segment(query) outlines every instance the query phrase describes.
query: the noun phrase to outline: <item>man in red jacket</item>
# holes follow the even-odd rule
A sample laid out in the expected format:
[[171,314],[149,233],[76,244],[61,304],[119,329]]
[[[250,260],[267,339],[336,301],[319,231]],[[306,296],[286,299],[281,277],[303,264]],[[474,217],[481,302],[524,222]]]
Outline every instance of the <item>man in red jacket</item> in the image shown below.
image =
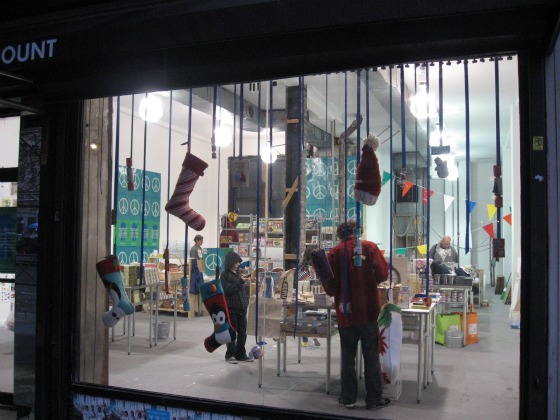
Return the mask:
[[327,294],[335,297],[335,303],[341,343],[341,394],[338,402],[348,408],[354,408],[357,399],[358,383],[355,364],[358,343],[360,340],[364,359],[366,395],[366,408],[371,409],[382,408],[390,404],[390,399],[382,397],[382,383],[379,357],[378,328],[377,320],[380,310],[378,294],[378,284],[388,278],[388,265],[376,244],[355,237],[356,224],[353,219],[337,226],[337,235],[341,242],[328,253],[328,260],[335,278],[323,285]]

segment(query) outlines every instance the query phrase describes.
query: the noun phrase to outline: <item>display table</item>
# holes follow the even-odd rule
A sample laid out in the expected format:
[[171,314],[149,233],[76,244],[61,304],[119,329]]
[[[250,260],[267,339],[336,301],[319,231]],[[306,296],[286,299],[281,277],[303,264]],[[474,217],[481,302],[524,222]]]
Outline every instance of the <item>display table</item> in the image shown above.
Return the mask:
[[[325,338],[327,343],[326,372],[325,376],[326,382],[326,394],[330,393],[331,354],[331,336],[337,333],[337,329],[333,328],[331,312],[334,308],[333,304],[327,305],[303,304],[299,302],[297,306],[298,314],[298,321],[296,329],[288,323],[288,309],[296,307],[296,302],[283,302],[282,309],[282,321],[280,325],[280,329],[279,340],[277,348],[277,375],[280,376],[281,372],[281,359],[282,361],[282,371],[286,373],[287,345],[287,336],[298,337],[298,362],[301,362],[301,337],[320,338]],[[326,310],[326,320],[322,321],[316,321],[303,318],[303,310],[321,311]],[[305,328],[306,324],[309,325],[315,324],[315,327],[319,327],[321,332],[311,332],[309,328]]]
[[418,308],[402,309],[401,313],[404,321],[404,317],[415,317],[418,321],[411,324],[416,326],[416,330],[418,333],[418,341],[417,339],[418,351],[417,382],[417,403],[421,401],[422,388],[428,385],[431,374],[433,374],[435,336],[435,310],[437,303],[432,303],[430,308]]
[[[158,328],[158,322],[160,298],[160,287],[165,285],[164,281],[159,283],[145,284],[138,286],[131,286],[125,287],[125,291],[134,308],[147,304],[149,305],[149,328],[148,339],[149,347],[157,346]],[[123,335],[126,334],[128,342],[128,355],[130,355],[131,349],[131,344],[130,337],[135,335],[135,316],[136,310],[132,314],[127,316],[126,324],[123,321]],[[177,298],[178,300],[177,288],[180,281],[170,281],[170,286],[172,286],[174,291],[172,299],[174,303],[173,330],[173,338],[176,339]],[[143,291],[147,294],[146,298],[136,302],[132,301],[133,291]],[[152,321],[155,317],[155,330],[152,336]],[[112,327],[112,341],[114,341],[115,327]],[[155,303],[155,312],[154,310]]]
[[467,338],[467,315],[469,303],[470,302],[471,307],[474,306],[474,300],[472,290],[472,286],[454,285],[430,285],[431,290],[437,291],[442,290],[454,290],[463,292],[463,300],[462,304],[463,308],[463,346],[466,346]]

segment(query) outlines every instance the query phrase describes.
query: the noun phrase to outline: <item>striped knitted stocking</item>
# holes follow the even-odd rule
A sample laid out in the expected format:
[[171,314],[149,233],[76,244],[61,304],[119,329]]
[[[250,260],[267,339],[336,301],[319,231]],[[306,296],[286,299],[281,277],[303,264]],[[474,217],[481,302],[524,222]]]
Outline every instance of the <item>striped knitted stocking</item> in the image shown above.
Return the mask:
[[189,205],[189,197],[194,188],[194,186],[199,177],[204,175],[204,171],[208,166],[208,164],[190,153],[191,152],[187,152],[173,195],[165,207],[166,211],[184,221],[187,226],[195,230],[200,231],[205,228],[205,219],[199,214],[192,209]]

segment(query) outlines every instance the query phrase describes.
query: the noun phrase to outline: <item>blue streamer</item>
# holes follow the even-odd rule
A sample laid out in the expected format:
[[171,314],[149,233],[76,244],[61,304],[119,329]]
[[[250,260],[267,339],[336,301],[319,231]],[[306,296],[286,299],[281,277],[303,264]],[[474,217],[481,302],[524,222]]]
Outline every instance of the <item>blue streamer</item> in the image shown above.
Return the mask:
[[[500,140],[500,105],[499,82],[499,59],[496,58],[494,68],[495,66],[495,86],[496,108],[496,165],[501,166]],[[501,238],[501,209],[499,206],[497,209],[497,238]]]
[[[427,120],[426,127],[428,127],[428,131],[427,135],[428,139],[427,144],[427,156],[428,164],[431,165],[431,161],[429,139],[430,115],[431,112],[430,107],[430,99],[427,102]],[[429,251],[426,255],[426,291],[425,296],[428,298],[429,294],[430,264],[429,263]],[[427,244],[429,244],[430,220],[430,204],[428,201],[427,210]],[[430,91],[429,67],[426,63],[426,88],[427,96],[429,99]],[[431,177],[428,170],[427,183],[427,190],[430,191]],[[429,198],[429,192],[428,194],[428,200]]]
[[[115,158],[114,176],[114,180],[113,209],[118,201],[118,190],[119,174],[118,167],[119,157],[120,135],[120,95],[117,98],[117,107],[116,130],[116,135]],[[113,235],[113,254],[116,255],[117,251],[116,239],[116,235]],[[112,223],[116,223],[116,214],[115,216],[115,220],[112,221]]]
[[465,126],[466,134],[466,198],[467,202],[466,206],[466,223],[465,246],[465,253],[469,253],[469,249],[470,213],[469,209],[470,195],[470,124],[469,101],[469,89],[468,66],[468,60],[464,60],[464,69],[465,91],[465,118],[466,128]]
[[[141,238],[140,261],[140,268],[139,283],[140,287],[143,283],[144,259],[143,257],[144,251],[144,239],[145,209],[145,197],[146,191],[145,187],[146,183],[146,164],[147,132],[147,120],[148,119],[144,118],[144,145],[143,168],[143,172],[142,195],[142,206],[141,229]],[[148,94],[146,92],[145,96],[146,102],[147,100]],[[145,112],[147,114],[147,106]]]

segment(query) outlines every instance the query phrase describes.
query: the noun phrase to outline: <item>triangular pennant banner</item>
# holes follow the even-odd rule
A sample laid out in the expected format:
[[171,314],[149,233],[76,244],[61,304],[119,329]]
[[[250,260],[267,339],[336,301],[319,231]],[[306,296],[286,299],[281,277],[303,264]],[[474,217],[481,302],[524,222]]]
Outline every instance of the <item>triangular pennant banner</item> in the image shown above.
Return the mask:
[[427,246],[427,244],[422,244],[424,245],[417,246],[417,248],[418,252],[422,255],[426,255],[428,251]]
[[391,178],[391,174],[389,172],[383,171],[382,184],[382,186],[386,184]]
[[487,208],[489,220],[490,221],[492,220],[497,210],[497,207],[493,204],[487,204]]
[[476,205],[477,203],[474,201],[465,200],[466,204],[467,202],[468,210],[468,214],[470,214]]
[[509,214],[504,216],[503,215],[503,220],[507,222],[508,224],[512,225],[512,213]]
[[492,237],[490,238],[494,238],[494,227],[493,223],[490,223],[490,224],[483,226],[483,229]]
[[404,184],[402,192],[402,196],[403,198],[412,187],[414,184],[408,181],[404,181]]
[[450,196],[444,195],[444,207],[446,212],[447,210],[451,204],[454,200],[454,197]]
[[[426,204],[427,204],[428,198],[428,190],[424,188],[423,191],[423,203]],[[429,192],[430,197],[435,193],[433,192],[435,191],[431,190]]]
[[397,248],[395,251],[396,255],[406,255],[407,249],[405,248]]

